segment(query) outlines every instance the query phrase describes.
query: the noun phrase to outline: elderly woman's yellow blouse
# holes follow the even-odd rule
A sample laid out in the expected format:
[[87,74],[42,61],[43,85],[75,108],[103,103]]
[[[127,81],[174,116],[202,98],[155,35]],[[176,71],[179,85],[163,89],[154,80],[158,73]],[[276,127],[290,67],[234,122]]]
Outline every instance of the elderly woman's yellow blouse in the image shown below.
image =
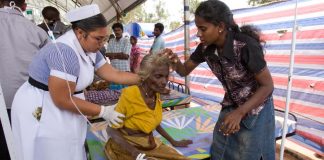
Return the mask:
[[124,126],[127,128],[135,130],[139,130],[145,133],[149,133],[156,129],[157,126],[161,123],[162,119],[162,104],[160,98],[160,94],[156,93],[156,104],[154,110],[150,109],[146,104],[140,92],[139,87],[134,85],[123,89],[122,92],[121,96],[115,109],[116,111],[125,115],[125,118],[123,124],[122,122],[120,126],[113,126],[113,128],[121,128]]

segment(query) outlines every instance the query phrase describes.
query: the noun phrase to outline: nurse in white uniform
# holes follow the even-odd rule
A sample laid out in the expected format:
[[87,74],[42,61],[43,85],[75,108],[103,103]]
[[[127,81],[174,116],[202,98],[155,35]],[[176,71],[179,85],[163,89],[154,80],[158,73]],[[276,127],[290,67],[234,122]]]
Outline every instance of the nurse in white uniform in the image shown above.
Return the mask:
[[58,39],[56,43],[48,44],[39,51],[34,58],[29,68],[29,80],[20,87],[15,96],[12,107],[12,127],[19,160],[86,160],[84,146],[87,128],[86,119],[80,113],[89,116],[98,116],[103,118],[110,123],[117,123],[123,115],[121,115],[114,111],[114,106],[101,106],[85,101],[82,91],[93,82],[94,73],[106,80],[116,83],[132,85],[139,82],[138,76],[130,73],[118,71],[111,66],[98,51],[104,44],[107,40],[108,36],[106,25],[108,24],[97,5],[89,5],[71,11],[67,13],[67,18],[72,24],[72,29]]

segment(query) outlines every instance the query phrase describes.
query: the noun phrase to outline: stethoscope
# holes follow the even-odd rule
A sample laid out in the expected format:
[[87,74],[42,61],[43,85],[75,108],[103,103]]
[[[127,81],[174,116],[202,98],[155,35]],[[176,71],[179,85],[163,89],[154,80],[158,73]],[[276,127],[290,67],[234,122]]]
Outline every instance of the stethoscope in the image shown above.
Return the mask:
[[[65,66],[63,55],[56,42],[56,38],[54,36],[53,32],[49,27],[46,21],[44,19],[44,24],[45,24],[48,30],[47,32],[49,36],[49,37],[55,46],[60,55],[60,58],[62,62],[63,67],[65,74],[66,78],[67,77],[66,64]],[[77,109],[80,114],[81,115],[85,118],[88,124],[92,127],[94,127],[93,126],[86,116],[81,112],[79,108],[74,101],[72,97],[73,94],[72,94],[70,86],[68,81],[66,80],[67,85],[69,90],[70,99],[75,108]],[[24,13],[23,12],[20,7],[17,7],[14,1],[10,1],[9,6],[4,6],[4,9],[17,9],[20,13]],[[141,160],[156,159],[152,157],[143,158],[145,157],[145,154],[141,153],[136,157],[136,160]],[[98,134],[95,135],[100,136],[100,140],[104,141],[105,138]]]

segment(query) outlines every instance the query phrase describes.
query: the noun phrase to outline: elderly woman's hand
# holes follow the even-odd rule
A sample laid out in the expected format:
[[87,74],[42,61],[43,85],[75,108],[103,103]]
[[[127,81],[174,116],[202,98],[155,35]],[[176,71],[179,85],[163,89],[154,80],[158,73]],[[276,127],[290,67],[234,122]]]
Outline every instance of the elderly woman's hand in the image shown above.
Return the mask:
[[193,143],[192,140],[179,140],[181,141],[177,141],[169,142],[175,147],[187,147],[188,145]]

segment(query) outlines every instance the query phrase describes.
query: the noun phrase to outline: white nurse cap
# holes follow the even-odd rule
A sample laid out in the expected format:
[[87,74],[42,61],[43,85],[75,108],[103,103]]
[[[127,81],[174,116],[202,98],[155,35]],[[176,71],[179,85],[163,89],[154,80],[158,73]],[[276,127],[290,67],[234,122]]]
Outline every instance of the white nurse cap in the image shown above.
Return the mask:
[[66,13],[66,17],[67,19],[70,23],[73,22],[81,20],[94,16],[98,14],[100,14],[100,10],[98,5],[97,4],[93,4],[91,5],[87,5],[77,8],[73,9]]

